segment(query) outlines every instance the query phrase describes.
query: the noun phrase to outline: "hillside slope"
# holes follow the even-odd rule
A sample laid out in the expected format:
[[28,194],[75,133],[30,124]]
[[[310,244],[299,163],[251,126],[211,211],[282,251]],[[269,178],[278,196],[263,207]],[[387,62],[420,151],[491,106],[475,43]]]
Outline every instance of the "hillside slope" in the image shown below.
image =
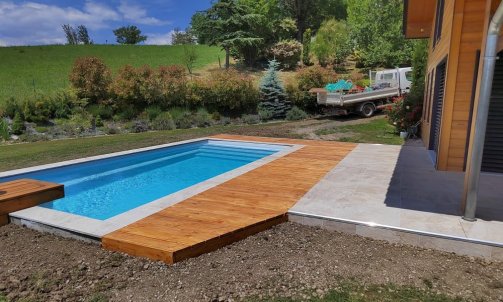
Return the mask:
[[[75,58],[83,56],[96,56],[102,58],[114,72],[127,63],[134,66],[139,66],[147,64],[153,67],[163,65],[182,64],[183,52],[183,46],[117,45],[53,45],[46,46],[0,47],[0,104],[10,97],[18,99],[33,97],[37,93],[47,94],[68,86],[68,75]],[[196,48],[199,56],[196,65],[196,69],[218,61],[218,56],[223,57],[221,50],[216,47],[210,47],[203,45],[197,45]]]

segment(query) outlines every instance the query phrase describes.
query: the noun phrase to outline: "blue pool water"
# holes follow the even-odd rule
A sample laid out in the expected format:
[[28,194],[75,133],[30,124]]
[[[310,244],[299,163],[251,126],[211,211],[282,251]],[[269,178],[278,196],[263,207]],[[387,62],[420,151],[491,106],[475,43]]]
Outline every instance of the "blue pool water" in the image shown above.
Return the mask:
[[0,178],[0,182],[22,178],[28,178],[64,184],[66,197],[40,205],[44,207],[100,220],[104,220],[188,187],[237,168],[282,150],[286,146],[211,140],[205,140],[196,142],[99,160],[22,174],[10,177]]

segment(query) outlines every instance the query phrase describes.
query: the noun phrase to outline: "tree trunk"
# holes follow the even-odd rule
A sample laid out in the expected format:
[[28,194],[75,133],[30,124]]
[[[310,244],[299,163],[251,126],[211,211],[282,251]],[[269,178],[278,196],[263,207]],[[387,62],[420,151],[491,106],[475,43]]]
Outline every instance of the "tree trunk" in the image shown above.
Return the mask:
[[230,65],[230,48],[225,48],[226,55],[225,62],[225,69],[229,69]]

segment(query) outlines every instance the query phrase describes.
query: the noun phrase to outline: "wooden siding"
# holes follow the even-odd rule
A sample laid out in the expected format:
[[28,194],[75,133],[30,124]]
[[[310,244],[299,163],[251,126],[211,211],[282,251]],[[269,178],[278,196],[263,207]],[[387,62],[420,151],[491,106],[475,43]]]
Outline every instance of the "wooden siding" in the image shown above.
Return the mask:
[[[431,82],[434,86],[428,89],[428,85],[425,85],[426,89],[425,98],[425,108],[428,112],[424,112],[422,122],[421,135],[426,146],[429,147],[431,126],[431,119],[433,107],[432,104],[433,100],[435,77],[435,69],[449,54],[454,8],[455,0],[445,0],[444,13],[442,27],[442,34],[436,45],[433,45],[433,40],[435,25],[434,23],[431,31],[429,43],[429,49],[427,71],[431,76]],[[447,64],[447,73],[449,76],[449,64]],[[434,20],[437,18],[434,15]]]
[[[437,168],[441,170],[460,171],[464,169],[470,117],[470,112],[474,86],[474,76],[477,63],[477,51],[481,50],[487,14],[486,0],[446,0],[442,38],[436,47],[430,49],[428,64],[428,71],[433,70],[443,58],[448,57],[446,84],[440,136],[440,147],[437,156]],[[431,112],[424,114],[422,134],[425,143],[429,141],[431,123],[427,118]],[[427,90],[426,103],[430,99]]]
[[145,218],[104,236],[101,241],[104,248],[153,259],[173,263],[211,251],[287,220],[286,212],[328,172],[338,164],[356,145],[349,143],[326,142],[270,138],[266,138],[220,135],[215,137],[227,139],[292,144],[303,144],[303,148],[271,162]]

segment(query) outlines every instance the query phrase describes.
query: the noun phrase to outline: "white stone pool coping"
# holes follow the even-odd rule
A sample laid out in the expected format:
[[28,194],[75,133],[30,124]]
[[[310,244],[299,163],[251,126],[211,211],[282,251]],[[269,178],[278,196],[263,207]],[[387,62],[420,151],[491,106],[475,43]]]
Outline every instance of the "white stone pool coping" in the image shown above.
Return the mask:
[[154,146],[107,154],[83,158],[4,172],[0,172],[0,177],[7,177],[26,173],[82,163],[141,152],[208,140],[215,141],[241,142],[264,145],[281,145],[286,147],[285,149],[240,167],[214,177],[189,187],[105,220],[99,220],[38,206],[33,207],[8,214],[18,221],[39,224],[97,239],[101,238],[105,235],[160,211],[168,207],[214,187],[300,149],[305,145],[293,144],[257,142],[235,139],[226,139],[207,137],[194,139]]

